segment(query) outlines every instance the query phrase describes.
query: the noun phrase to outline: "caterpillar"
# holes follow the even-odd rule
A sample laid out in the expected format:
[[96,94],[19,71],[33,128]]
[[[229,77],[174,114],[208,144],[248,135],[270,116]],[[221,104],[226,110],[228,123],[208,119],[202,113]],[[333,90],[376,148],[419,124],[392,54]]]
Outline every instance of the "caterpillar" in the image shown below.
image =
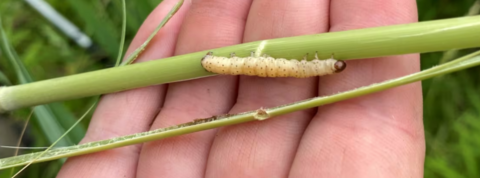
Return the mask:
[[307,55],[300,61],[293,59],[289,60],[282,58],[278,58],[276,59],[265,54],[260,57],[255,57],[253,51],[250,57],[243,58],[235,56],[235,53],[231,53],[230,58],[225,57],[213,56],[213,52],[209,52],[202,58],[201,62],[202,66],[208,71],[213,73],[229,75],[244,75],[266,77],[288,77],[305,78],[309,77],[327,75],[343,71],[346,67],[346,63],[343,61],[336,60],[332,57],[325,60],[319,60],[317,53],[315,55],[315,59],[311,61],[306,60]]

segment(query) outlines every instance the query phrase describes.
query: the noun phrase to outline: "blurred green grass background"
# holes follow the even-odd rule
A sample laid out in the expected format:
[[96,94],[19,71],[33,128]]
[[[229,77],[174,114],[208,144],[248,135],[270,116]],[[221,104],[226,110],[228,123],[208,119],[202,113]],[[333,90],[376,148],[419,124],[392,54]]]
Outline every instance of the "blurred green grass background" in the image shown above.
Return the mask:
[[[90,71],[113,66],[118,52],[121,30],[121,1],[101,0],[48,0],[47,2],[68,19],[79,27],[82,31],[93,39],[95,45],[88,49],[83,49],[65,35],[24,1],[14,0],[1,0],[0,5],[0,14],[8,37],[19,57],[34,80],[40,80]],[[480,145],[480,95],[479,68],[474,68],[429,80],[423,81],[424,111],[424,120],[427,149],[427,155],[425,161],[425,177],[479,177]],[[52,140],[46,135],[54,131],[60,132],[67,129],[75,119],[80,117],[93,101],[94,97],[52,104],[45,110],[46,114],[34,116],[24,139],[23,146],[49,146]],[[458,17],[465,15],[476,0],[417,0],[420,21]],[[143,0],[141,1],[127,1],[127,23],[126,44],[128,45],[145,18],[162,0]],[[14,145],[23,124],[30,112],[29,108],[0,115],[0,145]],[[20,177],[54,177],[62,164],[63,160],[31,165]],[[15,70],[5,57],[4,52],[0,51],[0,85],[16,84],[20,83]],[[422,54],[422,65],[423,69],[439,64],[444,56],[443,52]],[[64,144],[74,145],[82,138],[88,124],[88,120],[72,133]],[[54,122],[59,122],[53,127],[43,125],[37,121],[38,117],[47,117]],[[0,148],[0,157],[5,157],[14,151]],[[0,171],[0,178],[11,176],[9,171]],[[461,50],[458,55],[464,54],[473,50]],[[23,154],[30,150],[22,150]],[[8,138],[13,141],[7,142]]]

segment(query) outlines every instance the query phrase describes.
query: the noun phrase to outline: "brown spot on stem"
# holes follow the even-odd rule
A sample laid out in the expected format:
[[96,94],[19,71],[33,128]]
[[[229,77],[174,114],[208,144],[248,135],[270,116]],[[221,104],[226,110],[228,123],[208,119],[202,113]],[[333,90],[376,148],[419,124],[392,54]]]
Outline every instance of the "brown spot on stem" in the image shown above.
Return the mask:
[[254,115],[253,115],[256,120],[261,120],[259,121],[264,120],[270,118],[270,116],[265,109],[261,108],[257,110]]

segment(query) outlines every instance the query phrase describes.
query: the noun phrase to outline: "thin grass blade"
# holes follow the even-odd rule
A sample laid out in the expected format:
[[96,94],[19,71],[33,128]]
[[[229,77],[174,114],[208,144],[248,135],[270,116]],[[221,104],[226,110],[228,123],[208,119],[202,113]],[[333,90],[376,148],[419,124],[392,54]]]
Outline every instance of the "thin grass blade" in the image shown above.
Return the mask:
[[121,39],[119,47],[119,51],[117,57],[116,63],[115,66],[119,66],[120,63],[122,59],[125,40],[126,28],[126,23],[127,19],[126,14],[126,5],[125,0],[121,0],[122,4],[122,30]]
[[145,50],[148,45],[153,38],[158,32],[173,16],[179,9],[182,5],[184,1],[185,0],[180,0],[170,11],[164,18],[162,21],[150,35],[144,43],[139,47],[123,62],[122,62],[121,66],[131,64],[133,63],[143,50]]

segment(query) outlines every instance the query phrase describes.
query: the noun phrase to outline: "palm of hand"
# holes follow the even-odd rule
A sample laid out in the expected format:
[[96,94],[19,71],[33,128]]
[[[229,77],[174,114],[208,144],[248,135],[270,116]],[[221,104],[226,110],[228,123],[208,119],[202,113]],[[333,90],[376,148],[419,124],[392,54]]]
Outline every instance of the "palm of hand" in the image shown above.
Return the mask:
[[[424,146],[421,87],[419,82],[382,92],[318,108],[285,115],[277,118],[206,131],[68,159],[58,177],[224,177],[228,176],[247,177],[383,177],[394,175],[401,177],[423,176]],[[300,79],[221,76],[165,85],[149,87],[107,95],[102,98],[83,142],[87,142],[140,132],[190,121],[195,118],[204,117],[226,113],[233,113],[284,104],[320,95],[326,95],[347,90],[407,74],[419,70],[418,55],[397,56],[348,62],[349,68],[342,73],[327,77]],[[209,0],[195,0],[191,2],[185,2],[182,8],[160,32],[139,60],[153,59],[253,41],[266,39],[412,22],[416,21],[416,1],[376,0],[359,1],[349,0],[316,0],[294,1],[243,0],[235,1]],[[172,0],[166,0],[152,13],[141,28],[131,46],[129,53],[141,44],[176,2]]]

